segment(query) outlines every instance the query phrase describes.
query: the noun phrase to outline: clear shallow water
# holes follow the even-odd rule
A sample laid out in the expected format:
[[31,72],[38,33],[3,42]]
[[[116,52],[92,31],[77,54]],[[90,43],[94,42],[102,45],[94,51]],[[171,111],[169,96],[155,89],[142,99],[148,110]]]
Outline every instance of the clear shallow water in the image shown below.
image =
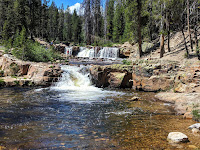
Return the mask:
[[[80,74],[76,71],[82,72],[78,69],[73,73],[74,69],[70,68],[64,68],[66,72],[61,81],[54,86],[49,88],[43,89],[15,88],[4,88],[0,89],[0,146],[4,146],[8,149],[90,149],[140,149],[145,148],[156,149],[177,148],[177,145],[174,146],[168,144],[166,138],[169,132],[175,131],[179,131],[187,134],[191,142],[187,144],[178,145],[182,149],[187,149],[189,145],[200,146],[199,141],[199,137],[196,137],[186,128],[195,122],[188,120],[184,120],[177,116],[170,105],[162,102],[157,102],[154,98],[154,93],[135,93],[129,90],[111,91],[100,89],[93,87],[87,79],[87,70]],[[142,101],[135,102],[129,101],[133,96],[137,96],[141,97]],[[76,75],[82,80],[78,81]],[[78,83],[83,82],[82,85]]]

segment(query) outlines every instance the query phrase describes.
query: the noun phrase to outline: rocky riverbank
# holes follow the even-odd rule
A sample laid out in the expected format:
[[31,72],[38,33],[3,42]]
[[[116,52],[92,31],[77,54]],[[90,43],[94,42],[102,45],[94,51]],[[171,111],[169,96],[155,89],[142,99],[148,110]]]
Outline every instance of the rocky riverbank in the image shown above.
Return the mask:
[[52,82],[54,82],[58,80],[61,75],[62,72],[60,66],[56,64],[43,63],[39,63],[23,61],[17,59],[12,56],[7,54],[3,54],[3,52],[1,52],[0,57],[0,86],[6,87],[15,86],[48,86],[52,84]]
[[92,81],[97,87],[122,88],[130,88],[143,91],[150,92],[163,92],[157,94],[156,96],[159,100],[170,102],[175,104],[175,110],[180,114],[185,114],[185,118],[192,118],[192,113],[191,113],[194,109],[198,109],[198,105],[200,97],[200,62],[192,62],[186,61],[181,64],[177,61],[157,60],[138,60],[131,63],[133,64],[128,66],[126,65],[118,65],[98,66],[96,65],[90,68],[90,72]]

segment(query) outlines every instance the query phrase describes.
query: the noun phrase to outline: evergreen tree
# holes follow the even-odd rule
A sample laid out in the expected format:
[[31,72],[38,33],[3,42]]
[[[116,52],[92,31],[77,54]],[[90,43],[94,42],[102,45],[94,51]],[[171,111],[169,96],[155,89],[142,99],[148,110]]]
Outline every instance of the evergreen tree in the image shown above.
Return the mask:
[[113,26],[114,24],[113,35],[113,41],[117,42],[121,42],[123,37],[125,25],[124,11],[124,7],[123,6],[122,1],[118,1],[118,4],[117,2],[114,16]]
[[72,16],[72,25],[73,23],[72,32],[72,38],[75,43],[80,43],[81,41],[81,22],[80,18],[77,14],[76,10],[74,10],[74,12]]
[[58,36],[60,41],[63,41],[64,37],[64,32],[63,34],[64,30],[64,7],[62,3],[61,9],[59,11],[59,18],[58,22],[59,20],[58,25]]
[[68,5],[66,12],[65,13],[65,19],[64,34],[65,39],[67,42],[71,42],[72,40],[72,15],[70,14],[70,10]]
[[41,34],[42,38],[43,38],[47,39],[48,37],[48,27],[47,29],[48,21],[48,5],[47,7],[48,3],[46,0],[44,0],[42,5],[41,16],[40,21],[41,19]]
[[113,31],[114,25],[113,26],[114,11],[114,2],[116,1],[112,0],[109,0],[108,5],[106,17],[107,25],[107,35],[106,35],[109,40],[112,40],[113,35]]
[[90,45],[92,42],[92,31],[93,31],[92,27],[92,23],[91,10],[91,0],[84,0],[83,5],[85,10],[84,13],[84,17],[85,21],[84,22],[85,34],[85,38],[86,44]]
[[17,30],[21,31],[23,26],[27,28],[27,24],[26,15],[27,15],[26,8],[26,4],[24,0],[16,0],[14,3],[14,8],[15,16],[14,14],[15,18],[14,16],[15,22],[15,27],[16,29],[14,30],[18,31]]

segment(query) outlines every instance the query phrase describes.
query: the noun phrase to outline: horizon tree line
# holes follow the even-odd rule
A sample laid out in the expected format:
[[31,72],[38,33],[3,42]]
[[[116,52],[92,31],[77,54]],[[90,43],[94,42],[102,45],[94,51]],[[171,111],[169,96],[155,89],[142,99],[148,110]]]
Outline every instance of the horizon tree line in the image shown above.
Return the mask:
[[133,44],[138,43],[139,56],[142,57],[143,53],[142,44],[145,41],[150,42],[160,37],[160,57],[163,57],[165,52],[164,41],[167,40],[167,50],[171,52],[170,45],[170,37],[173,32],[182,31],[182,36],[186,39],[184,30],[187,29],[190,43],[190,47],[188,47],[185,39],[184,41],[187,58],[189,55],[189,49],[198,51],[199,48],[198,43],[199,10],[200,0],[106,0],[104,4],[102,0],[84,0],[82,4],[83,14],[78,12],[75,9],[72,14],[69,7],[69,5],[65,11],[63,3],[58,9],[54,1],[50,4],[48,0],[0,0],[0,39],[5,43],[9,43],[12,45],[17,34],[19,34],[24,28],[26,31],[26,38],[34,39],[34,37],[45,39],[47,41],[51,41],[68,43],[72,42],[76,44],[81,44],[85,43],[88,45],[102,45],[109,42],[120,43],[128,41]]

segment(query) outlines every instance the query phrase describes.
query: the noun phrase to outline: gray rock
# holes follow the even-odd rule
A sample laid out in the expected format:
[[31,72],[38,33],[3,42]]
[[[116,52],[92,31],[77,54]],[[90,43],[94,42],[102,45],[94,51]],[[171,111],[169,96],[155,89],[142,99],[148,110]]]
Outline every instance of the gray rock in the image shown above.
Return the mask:
[[181,142],[186,143],[184,142],[189,142],[188,137],[184,134],[180,132],[170,132],[168,135],[167,140],[171,143],[180,143]]
[[199,129],[200,127],[200,123],[195,123],[197,124],[194,124],[188,127],[190,129],[196,128]]

